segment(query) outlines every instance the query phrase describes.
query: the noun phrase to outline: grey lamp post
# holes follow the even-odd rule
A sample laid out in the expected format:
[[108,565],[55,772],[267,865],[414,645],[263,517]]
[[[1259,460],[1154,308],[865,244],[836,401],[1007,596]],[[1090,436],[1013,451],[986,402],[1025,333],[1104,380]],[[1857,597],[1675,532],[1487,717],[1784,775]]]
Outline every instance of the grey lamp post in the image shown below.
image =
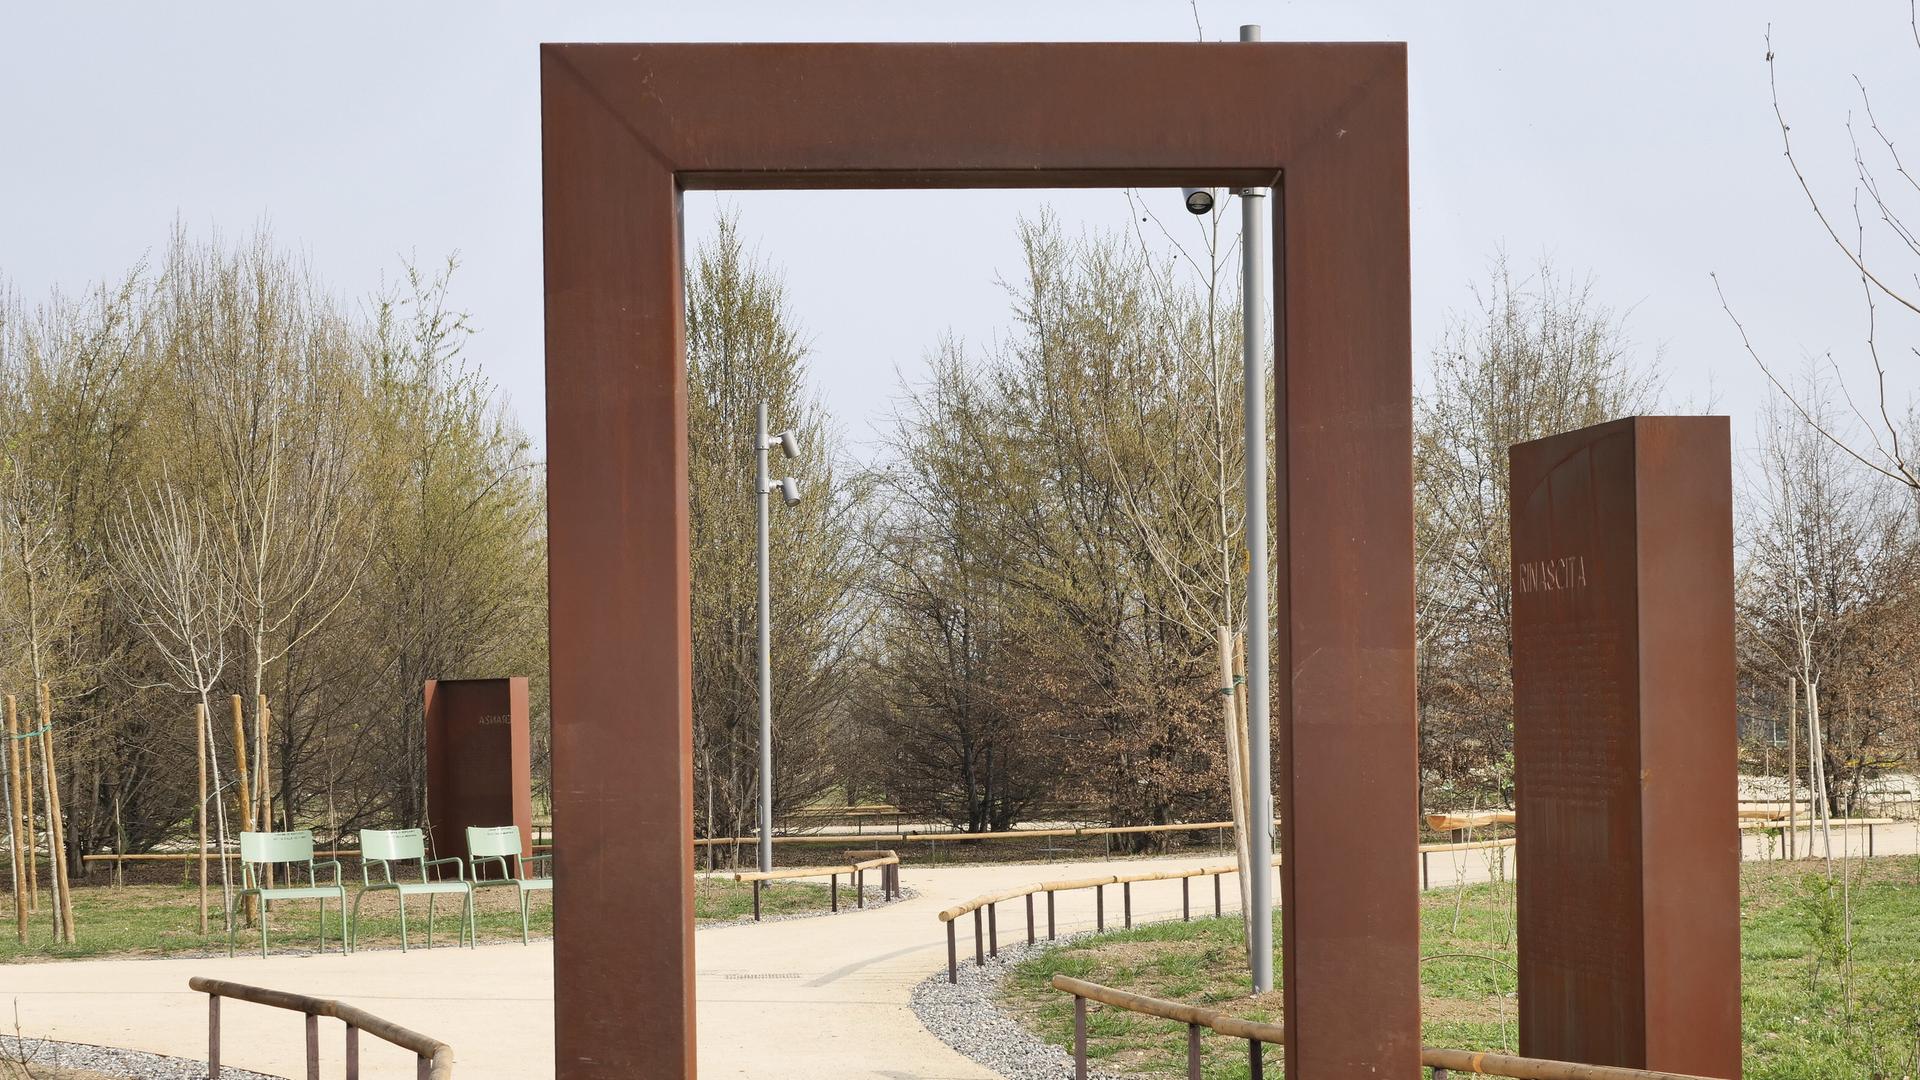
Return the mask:
[[786,430],[769,439],[766,404],[758,405],[755,444],[757,467],[758,523],[758,691],[760,718],[760,781],[758,831],[758,869],[763,872],[772,870],[773,805],[772,762],[773,753],[771,691],[770,646],[769,499],[773,492],[779,491],[786,505],[793,506],[801,500],[797,483],[791,476],[775,483],[769,478],[769,452],[776,443],[788,459],[795,458],[799,452],[795,431]]
[[[1267,293],[1267,188],[1240,188],[1242,221],[1243,379],[1244,400],[1246,541],[1250,557],[1247,588],[1248,812],[1250,835],[1248,847],[1248,912],[1250,974],[1256,993],[1273,989],[1272,942],[1273,879],[1272,872],[1273,813],[1270,768],[1268,565],[1267,560],[1267,465],[1264,409],[1267,391],[1264,368],[1265,304]],[[1196,215],[1211,212],[1214,202],[1210,189],[1188,188],[1183,192],[1187,209]],[[1259,25],[1243,25],[1239,36],[1242,43],[1262,40]]]

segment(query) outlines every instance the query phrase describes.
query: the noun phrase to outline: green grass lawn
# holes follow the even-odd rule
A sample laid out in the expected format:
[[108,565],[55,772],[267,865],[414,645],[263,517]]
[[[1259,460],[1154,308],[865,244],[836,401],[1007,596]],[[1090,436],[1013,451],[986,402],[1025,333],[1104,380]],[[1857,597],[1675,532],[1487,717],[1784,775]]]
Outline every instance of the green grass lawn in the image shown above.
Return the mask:
[[[198,889],[170,885],[131,885],[120,888],[76,887],[73,893],[78,942],[72,946],[53,942],[49,901],[43,890],[38,911],[30,916],[28,944],[20,945],[13,931],[10,904],[0,925],[0,963],[119,956],[151,957],[215,953],[225,949],[218,887],[210,891],[209,933],[199,934],[196,912]],[[315,900],[277,902],[270,912],[271,945],[275,952],[313,950],[319,945],[319,906]],[[484,889],[477,893],[476,919],[481,943],[518,941],[521,933],[517,893],[512,889]],[[696,922],[709,923],[751,917],[751,886],[726,880],[700,879],[695,890]],[[393,893],[370,893],[361,905],[359,937],[360,948],[399,948],[399,916]],[[825,913],[829,907],[828,885],[806,881],[781,881],[763,891],[763,914]],[[443,895],[435,901],[433,945],[458,943],[460,898]],[[409,944],[416,947],[426,944],[428,898],[411,897],[407,905]],[[552,935],[550,894],[535,894],[531,898],[530,933],[537,938]],[[326,915],[328,948],[339,949],[340,915],[337,904],[329,902]],[[258,951],[257,930],[241,929],[237,949]],[[851,891],[843,890],[842,903],[851,903]],[[348,887],[349,909],[356,890]]]
[[[1854,862],[1848,888],[1828,890],[1816,864],[1752,863],[1742,869],[1744,1072],[1748,1080],[1829,1080],[1836,1077],[1914,1077],[1920,1070],[1920,859],[1901,857]],[[1245,955],[1238,919],[1155,924],[1079,941],[1020,962],[1002,987],[1003,1002],[1049,1041],[1066,1048],[1071,1044],[1072,1000],[1049,985],[1054,973],[1269,1021],[1280,1019],[1280,994],[1252,997],[1245,993]],[[1422,897],[1423,1036],[1428,1045],[1479,1050],[1516,1050],[1513,887],[1510,882],[1431,892]],[[1094,1006],[1089,1019],[1089,1053],[1105,1071],[1170,1080],[1185,1075],[1185,1029],[1181,1025]],[[1209,1035],[1203,1040],[1206,1078],[1232,1080],[1248,1076],[1244,1041]],[[1851,942],[1844,931],[1843,908],[1851,908]],[[1268,1073],[1274,1076],[1280,1053],[1270,1050]]]

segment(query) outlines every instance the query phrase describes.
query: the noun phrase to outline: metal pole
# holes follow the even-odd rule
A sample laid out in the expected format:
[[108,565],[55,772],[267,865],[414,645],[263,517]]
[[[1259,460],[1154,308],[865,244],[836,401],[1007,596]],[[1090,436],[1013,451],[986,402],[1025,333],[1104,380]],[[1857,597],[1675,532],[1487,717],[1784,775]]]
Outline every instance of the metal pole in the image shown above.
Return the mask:
[[760,768],[758,860],[760,872],[772,870],[772,722],[770,656],[769,490],[767,408],[762,402],[757,408],[755,446],[757,463],[758,537],[758,683],[760,718]]
[[[1244,406],[1246,499],[1246,537],[1250,558],[1247,604],[1247,672],[1250,838],[1247,872],[1250,878],[1249,949],[1253,989],[1258,993],[1273,990],[1272,897],[1273,876],[1271,869],[1273,814],[1270,768],[1267,482],[1265,411],[1265,304],[1269,293],[1266,269],[1268,237],[1265,188],[1245,188],[1240,191],[1242,205]],[[1262,36],[1258,24],[1241,26],[1241,41],[1258,42]]]

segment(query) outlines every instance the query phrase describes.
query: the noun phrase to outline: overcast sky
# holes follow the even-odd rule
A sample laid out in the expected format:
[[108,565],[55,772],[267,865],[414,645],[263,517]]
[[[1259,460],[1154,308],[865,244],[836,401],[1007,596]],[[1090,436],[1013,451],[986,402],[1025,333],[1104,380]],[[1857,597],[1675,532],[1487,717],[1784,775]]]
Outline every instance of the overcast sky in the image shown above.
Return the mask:
[[[365,296],[409,257],[428,263],[459,253],[455,295],[482,331],[471,352],[504,391],[538,443],[543,427],[537,44],[542,41],[825,40],[1191,40],[1195,19],[1185,0],[750,3],[380,4],[0,3],[0,270],[28,301],[120,272],[163,244],[172,221],[234,237],[265,221],[346,297]],[[1867,79],[1884,123],[1920,142],[1920,59],[1901,0],[1832,4],[1623,0],[1607,4],[1199,0],[1206,36],[1232,39],[1240,22],[1262,22],[1268,40],[1396,39],[1410,42],[1414,349],[1424,355],[1499,247],[1524,264],[1549,255],[1562,269],[1593,276],[1600,298],[1630,313],[1629,329],[1647,356],[1664,349],[1675,402],[1732,413],[1737,438],[1748,440],[1765,386],[1717,301],[1709,274],[1716,269],[1758,346],[1779,363],[1833,350],[1857,373],[1864,332],[1857,285],[1810,215],[1783,159],[1769,106],[1763,37],[1771,20],[1785,102],[1815,182],[1849,216],[1853,171],[1842,124],[1859,100],[1852,76]],[[899,386],[943,332],[984,343],[1007,324],[1007,299],[995,278],[1018,274],[1013,221],[1049,202],[1074,230],[1125,227],[1123,197],[1112,191],[690,194],[685,211],[691,242],[709,233],[722,199],[735,206],[760,254],[783,267],[812,346],[814,379],[851,440],[869,440]],[[1917,365],[1904,354],[1903,394]]]

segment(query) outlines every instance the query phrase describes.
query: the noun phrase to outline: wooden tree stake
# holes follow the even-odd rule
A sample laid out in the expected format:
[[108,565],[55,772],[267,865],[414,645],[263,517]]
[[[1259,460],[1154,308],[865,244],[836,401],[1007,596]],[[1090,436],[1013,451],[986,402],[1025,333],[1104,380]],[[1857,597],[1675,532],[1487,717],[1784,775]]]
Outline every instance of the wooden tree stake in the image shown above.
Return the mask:
[[1222,626],[1216,631],[1221,677],[1220,696],[1224,721],[1223,735],[1227,751],[1226,756],[1239,885],[1242,903],[1243,941],[1249,940],[1250,928],[1246,916],[1250,909],[1249,896],[1251,884],[1246,873],[1250,838],[1244,795],[1241,728],[1238,705],[1239,696],[1234,679],[1233,649],[1234,636],[1230,628]]
[[204,936],[209,930],[208,901],[208,836],[207,813],[208,714],[204,702],[195,706],[198,785],[197,817],[199,857],[198,861],[199,889],[199,931]]
[[12,852],[12,883],[18,944],[26,945],[28,936],[28,908],[30,892],[27,886],[26,869],[32,860],[32,836],[23,807],[20,753],[23,741],[18,739],[17,701],[13,694],[5,697],[5,731],[9,744],[8,763],[10,786],[8,811],[15,839]]
[[25,777],[23,828],[24,857],[26,864],[28,911],[38,913],[37,839],[34,830],[34,823],[37,816],[33,780],[34,755],[33,750],[35,738],[29,737],[20,741],[19,750]]
[[231,697],[232,716],[234,729],[238,787],[238,798],[242,828],[246,831],[255,831],[254,806],[251,794],[246,736],[243,713],[242,697],[236,694]]
[[1797,810],[1798,740],[1797,728],[1798,722],[1798,683],[1797,676],[1789,679],[1790,704],[1788,762],[1788,823],[1786,853],[1789,860],[1797,858],[1797,839],[1796,834],[1798,817]]
[[[260,803],[259,828],[265,832],[275,831],[272,808],[273,804],[269,761],[270,757],[271,715],[265,695],[260,695],[257,704],[257,737],[255,768],[256,790]],[[271,863],[262,868],[266,885],[272,887],[274,883],[275,869]]]
[[54,870],[55,898],[66,944],[75,944],[77,940],[73,917],[72,899],[67,865],[63,818],[52,728],[50,684],[43,682],[41,686],[41,712],[42,766],[48,789],[48,815],[50,820],[51,862]]
[[[231,698],[231,702],[238,784],[238,798],[242,831],[255,831],[255,805],[251,794],[243,703],[242,695],[234,694]],[[243,916],[246,923],[250,926],[257,910],[256,897],[247,896]]]

